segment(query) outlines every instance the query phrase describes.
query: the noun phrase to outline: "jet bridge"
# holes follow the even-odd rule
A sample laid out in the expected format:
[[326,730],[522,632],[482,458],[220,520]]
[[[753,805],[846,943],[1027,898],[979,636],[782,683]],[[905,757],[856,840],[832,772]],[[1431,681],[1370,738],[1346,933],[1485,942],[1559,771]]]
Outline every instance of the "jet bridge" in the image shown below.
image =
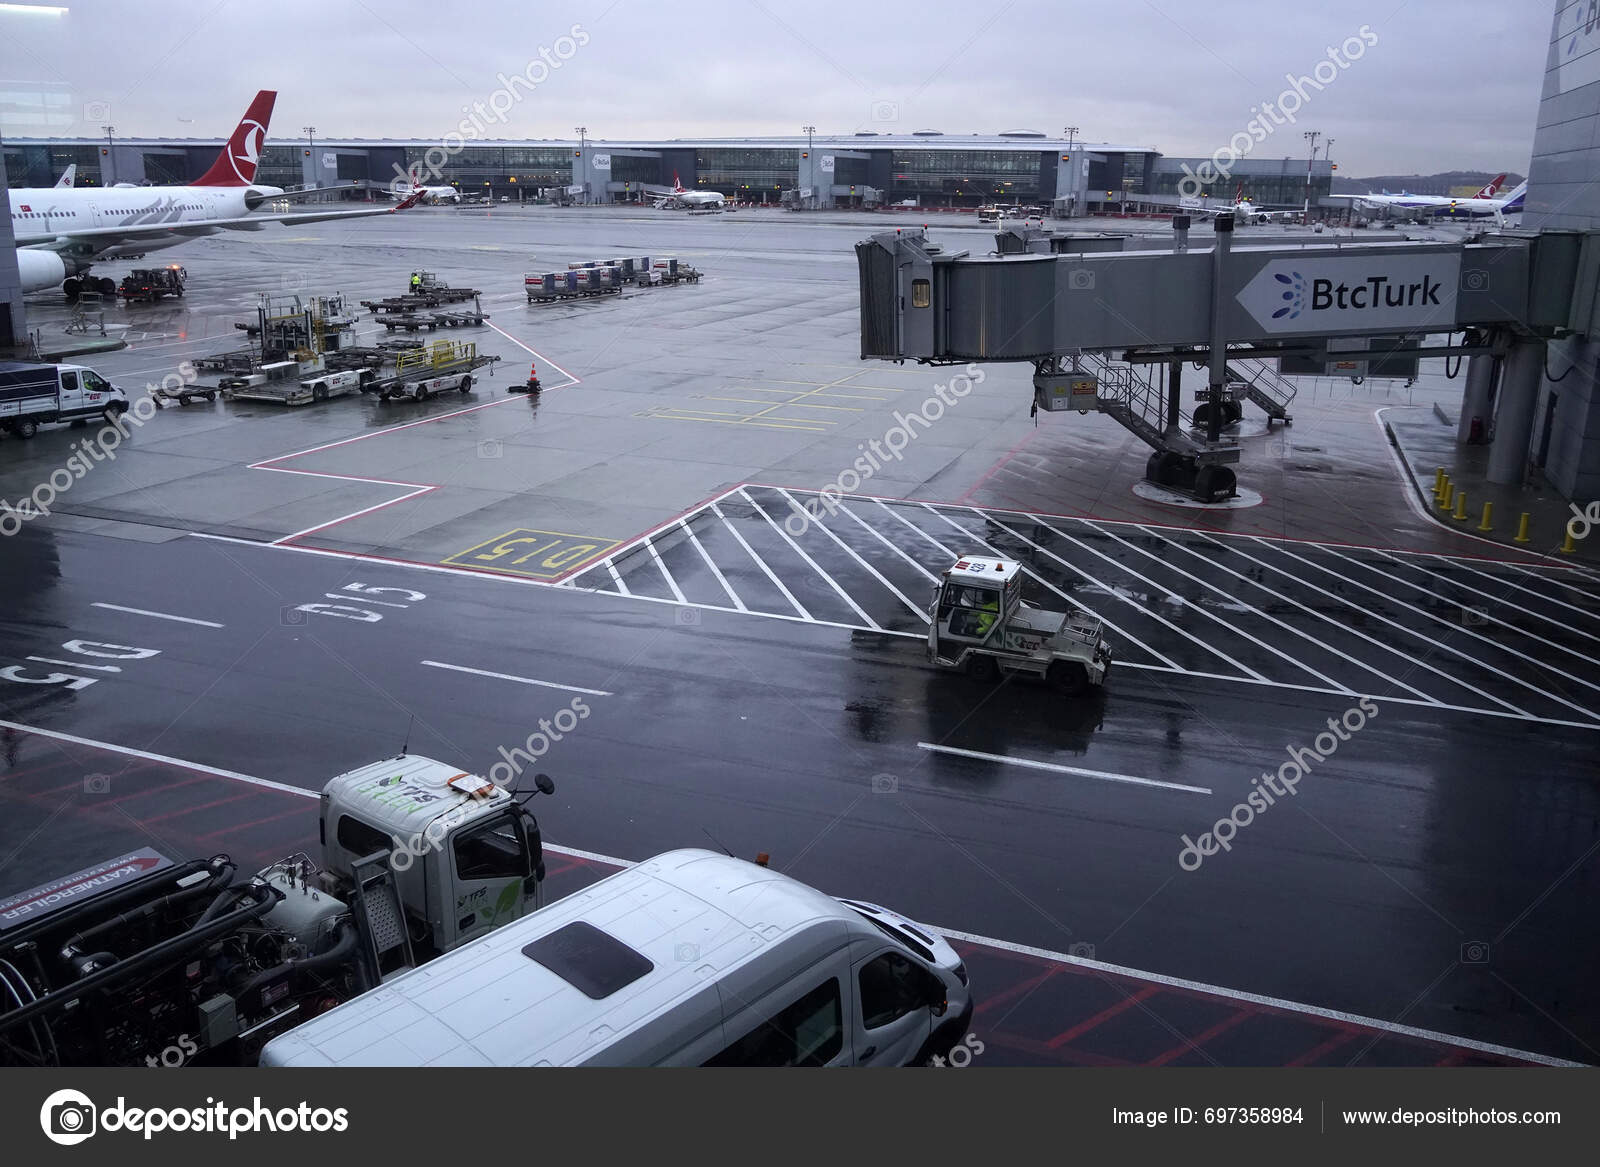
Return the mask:
[[[861,358],[936,364],[999,361],[1032,361],[1036,409],[1107,413],[1152,447],[1147,477],[1210,503],[1234,496],[1239,446],[1226,435],[1248,401],[1288,424],[1295,385],[1277,372],[1283,359],[1337,360],[1355,348],[1368,363],[1417,358],[1424,337],[1441,335],[1445,342],[1426,348],[1427,357],[1506,356],[1513,348],[1570,332],[1600,331],[1600,232],[1497,233],[1475,242],[1314,242],[1234,248],[1231,216],[1218,215],[1214,247],[1192,251],[1187,247],[1187,216],[1176,216],[1173,249],[1099,252],[1035,243],[1024,252],[982,256],[945,252],[916,227],[877,234],[859,244]],[[1208,379],[1192,414],[1183,408],[1182,367],[1191,361],[1205,364]],[[1450,344],[1449,334],[1466,331],[1463,342]]]

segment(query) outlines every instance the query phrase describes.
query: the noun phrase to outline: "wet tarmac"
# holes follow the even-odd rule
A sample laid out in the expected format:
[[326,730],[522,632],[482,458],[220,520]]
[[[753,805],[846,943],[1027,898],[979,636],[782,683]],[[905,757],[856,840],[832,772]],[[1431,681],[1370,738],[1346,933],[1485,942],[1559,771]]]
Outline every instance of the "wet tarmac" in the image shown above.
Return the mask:
[[[1373,409],[1453,393],[1451,384],[1308,385],[1290,426],[1247,438],[1242,477],[1265,485],[1262,507],[1201,515],[1132,494],[1144,458],[1105,417],[1028,419],[1028,369],[994,365],[961,405],[811,523],[796,514],[950,373],[857,362],[854,244],[872,223],[805,222],[776,211],[718,216],[545,210],[433,213],[293,237],[199,242],[177,254],[192,276],[183,306],[119,311],[131,348],[94,364],[127,388],[197,354],[236,346],[256,288],[388,295],[416,267],[483,290],[493,327],[450,332],[506,359],[466,397],[413,404],[350,397],[299,409],[233,402],[165,409],[0,548],[0,719],[314,791],[331,775],[400,747],[483,771],[579,700],[591,712],[539,755],[560,788],[539,810],[549,839],[574,851],[631,859],[715,839],[833,892],[866,896],[958,932],[1023,946],[992,958],[1015,994],[993,1016],[1027,1018],[1009,1045],[1018,1060],[1154,1061],[1179,1044],[1086,1022],[1146,989],[1189,999],[1158,980],[1110,996],[1029,962],[1082,945],[1121,968],[1577,1061],[1600,1062],[1600,1014],[1588,985],[1597,956],[1600,583],[1592,573],[1468,540],[1414,513]],[[1119,659],[1104,693],[1075,701],[1015,680],[990,689],[927,667],[920,642],[930,579],[954,555],[986,547],[1022,559],[1037,603],[1082,606],[1104,618]],[[0,829],[0,894],[72,866],[108,823],[180,849],[272,849],[289,840],[252,834],[302,813],[153,769],[124,817],[65,768],[41,802],[21,750],[0,791],[27,794]],[[704,282],[572,305],[526,306],[521,274],[614,254],[678,255],[708,272]],[[1186,1017],[1181,1033],[1243,1043],[1223,1064],[1339,1059],[1338,1032],[1250,1038],[1255,1022],[1223,1006]],[[64,460],[84,429],[0,442],[0,497],[17,500]],[[1185,851],[1295,756],[1309,772],[1199,864]],[[505,392],[534,360],[548,390],[533,400]],[[1424,1041],[1398,1060],[1473,1058]],[[74,835],[84,804],[100,825]]]

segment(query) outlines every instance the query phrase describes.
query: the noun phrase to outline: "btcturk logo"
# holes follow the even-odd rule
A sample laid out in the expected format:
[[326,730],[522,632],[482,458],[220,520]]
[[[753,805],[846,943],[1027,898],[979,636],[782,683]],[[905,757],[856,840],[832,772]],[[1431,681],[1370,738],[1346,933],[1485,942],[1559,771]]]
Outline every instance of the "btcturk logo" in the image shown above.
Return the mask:
[[1297,271],[1289,274],[1275,273],[1275,279],[1289,288],[1282,293],[1282,297],[1287,303],[1272,313],[1272,319],[1279,319],[1286,316],[1290,319],[1295,319],[1300,315],[1304,305],[1304,277]]
[[[1438,294],[1442,284],[1427,275],[1412,283],[1396,282],[1388,275],[1373,275],[1354,283],[1336,282],[1324,276],[1309,280],[1309,308],[1313,312],[1335,309],[1340,311],[1385,308],[1414,308],[1440,305]],[[1273,279],[1285,286],[1280,296],[1285,303],[1270,314],[1272,319],[1297,319],[1307,307],[1307,279],[1298,270],[1287,273],[1274,273]]]
[[[252,182],[259,159],[261,143],[265,133],[265,128],[259,121],[247,120],[244,124],[244,134],[241,144],[241,153],[236,155],[230,153],[230,164],[241,182],[248,185]],[[241,162],[248,164],[251,173],[247,176],[239,166]]]

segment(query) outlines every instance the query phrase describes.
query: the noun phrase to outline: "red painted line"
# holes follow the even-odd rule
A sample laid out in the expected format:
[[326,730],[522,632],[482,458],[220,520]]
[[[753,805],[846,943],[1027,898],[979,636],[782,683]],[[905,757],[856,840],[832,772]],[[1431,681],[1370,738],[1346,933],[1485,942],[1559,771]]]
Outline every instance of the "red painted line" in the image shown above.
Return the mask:
[[1091,1031],[1107,1021],[1162,991],[1158,986],[1149,985],[1130,995],[1046,1042],[1049,1048],[1056,1049]]
[[1040,974],[1016,983],[1006,989],[990,994],[985,994],[975,1009],[975,1014],[981,1014],[1031,992],[1051,979],[1061,970],[1051,966]]
[[1287,1067],[1296,1067],[1313,1065],[1333,1051],[1354,1041],[1357,1037],[1362,1035],[1362,1031],[1349,1028],[1343,1028],[1333,1034],[1325,1040],[1305,1053],[1286,1063]]
[[990,467],[972,486],[957,499],[957,503],[966,504],[968,499],[994,475],[1015,457],[1023,447],[1033,440],[1040,432],[1039,428],[1035,427],[1016,443],[1010,449],[1002,458]]
[[251,797],[260,792],[252,790],[198,805],[185,807],[159,815],[137,819],[142,825],[149,826],[175,818],[239,801]]
[[1163,1066],[1180,1056],[1193,1050],[1198,1046],[1202,1051],[1207,1042],[1239,1025],[1254,1015],[1252,1011],[1240,1008],[1233,1013],[1206,1030],[1188,1040],[1173,1047],[1145,1064],[1151,1066]]
[[196,842],[206,842],[242,830],[258,828],[268,823],[293,816],[306,816],[309,810],[301,804],[293,808],[277,814],[247,822],[237,823],[206,834],[196,836]]
[[1050,1044],[1009,1032],[980,1032],[980,1040],[1064,1064],[1100,1068],[1130,1066],[1132,1062],[1110,1056],[1072,1048],[1057,1048]]

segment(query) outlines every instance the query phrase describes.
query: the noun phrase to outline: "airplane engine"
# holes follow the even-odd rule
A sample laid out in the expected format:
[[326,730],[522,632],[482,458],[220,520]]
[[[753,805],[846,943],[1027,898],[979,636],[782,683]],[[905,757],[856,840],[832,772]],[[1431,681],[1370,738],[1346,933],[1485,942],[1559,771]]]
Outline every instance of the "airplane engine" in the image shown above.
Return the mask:
[[60,285],[67,276],[67,265],[61,256],[55,252],[28,248],[18,248],[16,254],[23,292],[46,290]]

